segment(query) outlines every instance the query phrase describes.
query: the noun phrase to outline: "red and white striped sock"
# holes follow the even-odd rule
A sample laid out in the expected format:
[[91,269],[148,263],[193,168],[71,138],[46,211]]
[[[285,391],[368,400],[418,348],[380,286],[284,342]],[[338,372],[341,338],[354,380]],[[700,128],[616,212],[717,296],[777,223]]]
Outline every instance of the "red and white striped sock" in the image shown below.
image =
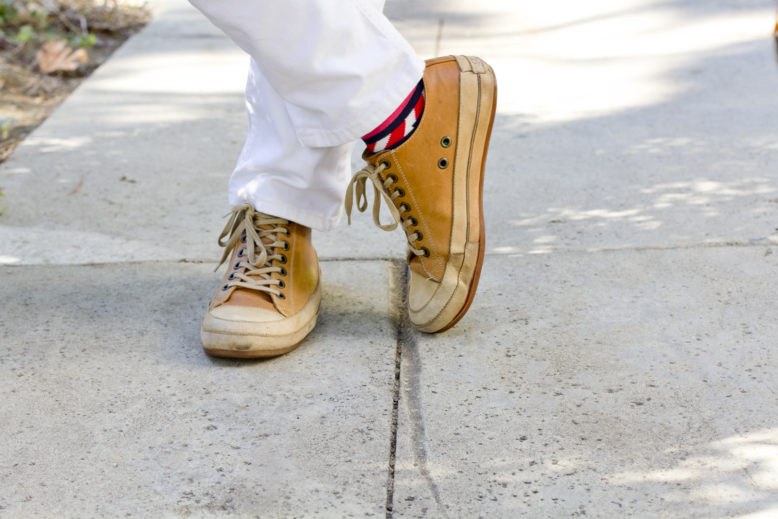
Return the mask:
[[375,129],[361,138],[366,144],[369,153],[374,153],[388,149],[393,149],[407,140],[419,124],[425,105],[425,100],[423,84],[420,80],[417,85],[398,108],[382,123]]

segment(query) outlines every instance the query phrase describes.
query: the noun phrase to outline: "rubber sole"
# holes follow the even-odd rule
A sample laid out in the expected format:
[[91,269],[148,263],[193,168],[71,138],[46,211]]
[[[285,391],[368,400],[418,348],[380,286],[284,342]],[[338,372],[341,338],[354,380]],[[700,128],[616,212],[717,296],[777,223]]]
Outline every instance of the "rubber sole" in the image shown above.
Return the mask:
[[[439,329],[429,332],[430,333],[441,333],[446,331],[455,325],[462,319],[469,309],[474,299],[480,279],[480,275],[485,254],[485,229],[483,211],[483,189],[485,173],[485,168],[491,134],[496,111],[497,101],[497,81],[492,68],[487,65],[488,71],[493,79],[492,100],[491,112],[489,114],[488,126],[483,146],[484,151],[479,171],[478,207],[479,217],[479,244],[476,261],[472,278],[468,288],[468,292],[464,304],[452,320]],[[476,126],[473,133],[477,133],[478,127]]]
[[316,325],[321,299],[321,289],[319,285],[309,300],[295,316],[272,323],[259,323],[255,325],[256,333],[251,333],[252,323],[244,322],[236,322],[233,330],[229,330],[233,322],[215,318],[211,315],[207,314],[201,327],[201,340],[205,353],[216,357],[249,359],[254,358],[268,358],[282,355],[296,349]]

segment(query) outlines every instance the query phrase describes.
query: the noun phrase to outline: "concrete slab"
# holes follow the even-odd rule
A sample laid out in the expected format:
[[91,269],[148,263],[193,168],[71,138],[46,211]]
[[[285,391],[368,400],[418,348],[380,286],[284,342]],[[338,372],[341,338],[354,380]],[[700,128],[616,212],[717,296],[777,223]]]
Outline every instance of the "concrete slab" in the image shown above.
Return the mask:
[[754,247],[651,251],[630,251],[489,257],[474,306],[459,325],[441,336],[412,335],[403,348],[394,502],[395,517],[684,517],[688,518],[771,517],[778,514],[778,420],[776,416],[778,356],[775,349],[778,327],[774,315],[778,302],[773,281],[778,273],[778,248]]
[[302,346],[289,355],[265,362],[241,362],[213,359],[203,355],[199,342],[199,323],[204,307],[221,278],[206,265],[157,262],[115,265],[0,267],[3,303],[0,318],[0,437],[0,516],[7,519],[37,517],[220,517],[226,515],[245,517],[384,517],[385,510],[395,350],[394,325],[389,321],[386,262],[323,263],[324,301],[318,327]]

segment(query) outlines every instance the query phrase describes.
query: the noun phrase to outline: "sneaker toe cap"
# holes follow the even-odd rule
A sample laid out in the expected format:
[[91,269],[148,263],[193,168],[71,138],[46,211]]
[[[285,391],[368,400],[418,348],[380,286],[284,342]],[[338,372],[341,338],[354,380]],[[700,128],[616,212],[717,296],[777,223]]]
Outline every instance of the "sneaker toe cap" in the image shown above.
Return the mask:
[[264,308],[238,306],[236,305],[222,305],[210,310],[210,314],[215,318],[220,320],[227,321],[247,322],[256,323],[267,323],[280,321],[286,318],[277,311]]

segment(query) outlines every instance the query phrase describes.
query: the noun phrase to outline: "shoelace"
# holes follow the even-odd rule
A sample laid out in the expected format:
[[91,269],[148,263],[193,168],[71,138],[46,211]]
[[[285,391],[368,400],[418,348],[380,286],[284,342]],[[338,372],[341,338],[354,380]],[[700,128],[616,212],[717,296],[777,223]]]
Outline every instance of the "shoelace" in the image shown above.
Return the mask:
[[239,260],[232,266],[233,272],[228,276],[226,284],[221,289],[226,290],[233,286],[266,292],[284,298],[284,294],[278,290],[284,288],[283,280],[270,278],[272,273],[284,273],[284,267],[272,266],[272,261],[276,260],[281,263],[286,263],[286,256],[282,254],[269,254],[268,249],[277,249],[288,250],[289,244],[279,237],[289,235],[289,221],[271,216],[255,211],[250,204],[240,204],[232,210],[230,219],[219,236],[218,244],[225,248],[217,270],[240,244],[245,243],[247,247],[238,253]]
[[[347,188],[345,199],[345,207],[349,225],[351,221],[351,214],[355,197],[357,210],[364,213],[368,206],[366,191],[366,185],[368,180],[372,181],[374,194],[373,209],[373,220],[375,225],[385,231],[393,231],[400,223],[406,235],[410,252],[419,256],[429,256],[429,251],[426,247],[416,248],[414,243],[421,241],[423,235],[418,230],[411,232],[409,227],[419,225],[413,217],[403,218],[403,214],[411,210],[410,206],[404,202],[396,206],[396,200],[406,194],[400,189],[395,189],[390,193],[388,188],[399,181],[395,174],[388,174],[385,180],[381,179],[380,174],[390,166],[387,162],[382,161],[376,167],[368,164],[354,175]],[[390,212],[395,223],[385,224],[380,223],[380,206],[382,197],[386,200]]]

